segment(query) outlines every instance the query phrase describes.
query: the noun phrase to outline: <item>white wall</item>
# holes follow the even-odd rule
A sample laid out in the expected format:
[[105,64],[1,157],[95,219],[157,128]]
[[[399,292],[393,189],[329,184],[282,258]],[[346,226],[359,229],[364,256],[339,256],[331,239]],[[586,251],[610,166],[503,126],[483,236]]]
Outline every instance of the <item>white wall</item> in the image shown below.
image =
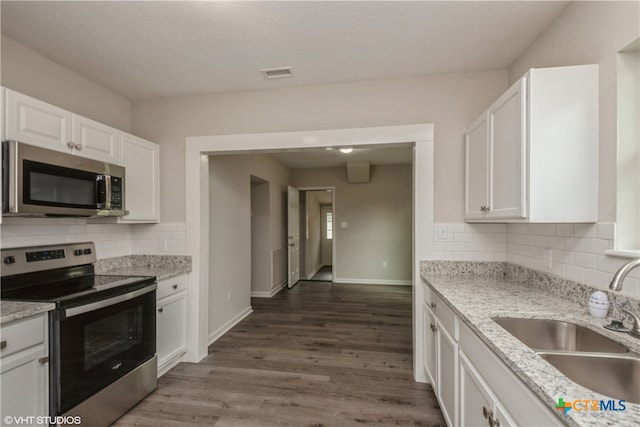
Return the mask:
[[[245,154],[247,155],[209,156],[209,222],[210,226],[209,249],[209,319],[208,323],[209,341],[213,340],[226,330],[228,326],[250,311],[252,290],[260,296],[267,296],[281,283],[273,282],[272,277],[286,277],[286,273],[280,270],[276,275],[266,274],[266,284],[262,277],[258,288],[252,289],[252,264],[251,205],[252,201],[251,178],[253,176],[267,182],[268,191],[253,199],[268,208],[268,212],[258,211],[267,230],[263,237],[267,240],[260,242],[259,246],[267,251],[267,262],[271,262],[273,252],[283,250],[286,241],[284,201],[286,187],[289,183],[290,170],[269,155]],[[273,267],[284,270],[284,265],[269,266],[269,273]],[[260,255],[264,262],[265,254]]]
[[463,132],[473,119],[507,88],[507,70],[495,70],[479,72],[437,75],[413,78],[291,88],[263,91],[195,95],[133,103],[133,126],[135,134],[161,144],[161,171],[172,171],[161,175],[161,218],[168,221],[183,222],[186,216],[184,158],[185,136],[197,136],[368,127],[404,124],[435,123],[435,201],[435,216],[439,222],[461,222],[463,217]]
[[1,42],[1,85],[20,92],[130,133],[132,128],[132,104],[127,98],[95,83],[90,80],[90,76],[82,76],[50,60],[41,54],[26,47],[2,35]]
[[[334,223],[335,257],[333,261],[334,281],[339,282],[372,283],[410,283],[412,275],[412,165],[387,165],[372,167],[371,182],[362,184],[349,184],[346,179],[346,167],[329,168],[293,169],[293,182],[296,187],[315,187],[330,186],[335,187]],[[342,223],[346,223],[346,228],[342,228]],[[382,266],[385,261],[388,267]]]
[[251,275],[251,259],[250,176],[248,172],[248,158],[239,156],[225,158],[216,156],[209,159],[209,169],[210,173],[209,186],[210,195],[209,200],[210,217],[209,258],[209,342],[214,340],[230,321],[250,309]]

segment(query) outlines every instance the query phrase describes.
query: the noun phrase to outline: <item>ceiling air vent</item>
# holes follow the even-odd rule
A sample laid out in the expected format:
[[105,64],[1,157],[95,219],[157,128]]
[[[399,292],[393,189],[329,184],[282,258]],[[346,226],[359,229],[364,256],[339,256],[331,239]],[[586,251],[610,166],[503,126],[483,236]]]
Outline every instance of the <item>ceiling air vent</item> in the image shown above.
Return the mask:
[[260,70],[267,79],[284,78],[292,77],[291,67],[282,67],[280,68],[262,69]]

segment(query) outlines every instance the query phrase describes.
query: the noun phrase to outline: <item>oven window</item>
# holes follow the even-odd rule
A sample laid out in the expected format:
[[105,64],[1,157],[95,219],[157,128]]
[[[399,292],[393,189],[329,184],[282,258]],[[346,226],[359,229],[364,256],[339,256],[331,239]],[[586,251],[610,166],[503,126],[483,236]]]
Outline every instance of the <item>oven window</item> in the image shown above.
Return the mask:
[[91,323],[86,324],[84,328],[84,370],[88,371],[101,364],[126,351],[132,347],[141,343],[143,339],[143,306],[137,306]]

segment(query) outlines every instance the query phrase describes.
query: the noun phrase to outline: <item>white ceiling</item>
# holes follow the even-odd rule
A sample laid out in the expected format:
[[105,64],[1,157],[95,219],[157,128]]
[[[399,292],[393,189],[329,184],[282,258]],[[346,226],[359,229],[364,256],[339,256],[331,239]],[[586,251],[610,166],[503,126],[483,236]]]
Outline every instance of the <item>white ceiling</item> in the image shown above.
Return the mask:
[[[1,0],[1,30],[4,35],[43,54],[58,63],[133,101],[167,96],[226,91],[257,90],[282,87],[413,76],[440,73],[506,68],[521,54],[569,2],[565,1],[411,1],[354,1],[256,2],[234,1],[11,1]],[[292,66],[294,78],[266,80],[259,69]]]

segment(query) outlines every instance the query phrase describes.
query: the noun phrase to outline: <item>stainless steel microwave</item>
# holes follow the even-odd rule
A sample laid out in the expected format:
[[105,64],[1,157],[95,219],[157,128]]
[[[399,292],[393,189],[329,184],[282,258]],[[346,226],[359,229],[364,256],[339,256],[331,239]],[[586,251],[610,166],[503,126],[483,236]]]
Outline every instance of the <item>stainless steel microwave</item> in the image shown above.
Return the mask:
[[124,203],[125,199],[125,167],[84,158],[65,153],[50,150],[14,141],[2,141],[2,216],[122,216],[126,214]]

